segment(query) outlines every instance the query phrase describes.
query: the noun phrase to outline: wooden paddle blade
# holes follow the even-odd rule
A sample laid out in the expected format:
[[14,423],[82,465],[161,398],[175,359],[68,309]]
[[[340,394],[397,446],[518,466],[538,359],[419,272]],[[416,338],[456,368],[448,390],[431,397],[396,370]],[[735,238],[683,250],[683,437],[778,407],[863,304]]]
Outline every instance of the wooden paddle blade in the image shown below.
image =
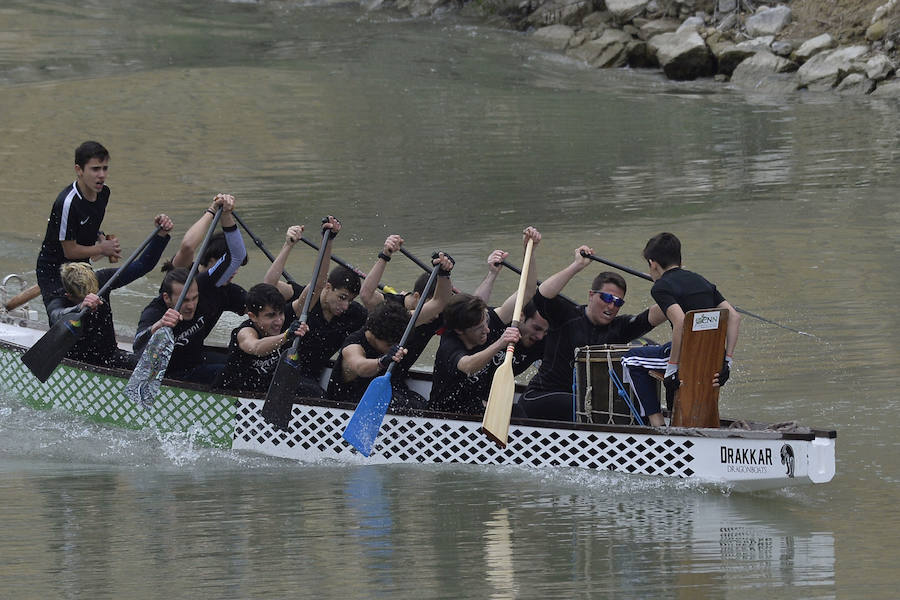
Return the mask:
[[57,366],[77,341],[83,332],[83,315],[77,314],[72,317],[59,320],[27,351],[22,355],[22,361],[41,382],[46,382]]
[[295,396],[301,380],[301,372],[299,362],[299,351],[293,348],[288,348],[282,352],[265,399],[261,414],[266,421],[278,429],[289,432],[289,425]]
[[170,327],[162,327],[153,334],[146,347],[125,388],[125,395],[139,406],[146,408],[152,407],[159,389],[174,348],[174,333]]
[[509,425],[515,390],[515,380],[511,360],[505,360],[495,372],[491,387],[489,396],[482,423],[482,430],[486,435],[497,443],[500,447],[505,448],[507,444]]
[[392,388],[389,372],[372,380],[354,412],[343,433],[344,439],[366,457],[370,455],[392,397]]

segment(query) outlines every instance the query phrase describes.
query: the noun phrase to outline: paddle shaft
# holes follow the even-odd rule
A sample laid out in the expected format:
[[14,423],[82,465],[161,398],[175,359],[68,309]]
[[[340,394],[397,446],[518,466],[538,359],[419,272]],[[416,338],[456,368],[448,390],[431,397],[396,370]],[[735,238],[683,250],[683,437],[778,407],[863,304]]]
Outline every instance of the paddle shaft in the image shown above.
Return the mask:
[[[251,238],[255,244],[273,264],[275,262],[275,258],[267,249],[261,240],[253,233],[239,216],[236,212],[232,212],[232,215],[237,223],[238,223]],[[297,284],[296,280],[284,270],[282,270],[282,274],[286,281],[292,284]]]
[[204,238],[198,250],[195,255],[197,257],[193,262],[187,278],[183,285],[183,287],[174,307],[174,311],[179,311],[182,304],[195,277],[199,267],[199,257],[203,256],[223,212],[223,209],[220,205],[216,212]]
[[[505,260],[504,260],[498,263],[509,269],[520,276],[522,272],[518,267],[516,267]],[[572,304],[577,306],[577,303],[572,299],[562,294],[557,294],[557,298],[558,297]],[[540,280],[536,280],[536,283],[538,286],[543,282]]]
[[[519,320],[524,303],[524,299],[528,273],[533,249],[533,241],[530,237],[526,245],[525,254],[523,261],[524,268],[520,274],[520,279],[517,291],[517,296],[511,326],[519,328]],[[507,354],[504,361],[511,361],[515,346],[515,343],[510,343],[507,348]]]
[[[302,323],[306,323],[308,318],[308,313],[314,293],[316,292],[316,285],[322,265],[330,230],[324,228],[322,242],[318,250],[318,255],[314,267],[311,280],[307,289],[308,292],[304,300],[301,313],[297,319]],[[296,336],[290,348],[289,354],[296,354],[299,347],[300,337]]]
[[[417,257],[410,253],[404,248],[401,246],[399,249],[400,252],[427,273],[432,269]],[[452,292],[457,294],[461,291],[452,286]]]
[[[363,279],[367,278],[367,274],[358,268],[352,265],[332,254],[330,259],[337,264],[352,271]],[[301,238],[301,241],[310,247],[316,250],[320,250],[320,247],[305,238]],[[384,290],[384,285],[380,283],[376,286],[381,290]]]
[[[441,265],[434,265],[431,270],[431,273],[424,289],[420,297],[416,307],[409,321],[398,345],[403,348],[411,332],[414,328],[417,320],[433,286],[434,286]],[[390,373],[396,363],[392,360],[385,373]]]
[[[650,275],[613,262],[600,257],[582,252],[582,256],[623,271],[649,281],[653,281]],[[740,313],[798,334],[813,337],[817,337],[812,334],[795,329],[768,319],[733,305],[734,309]]]

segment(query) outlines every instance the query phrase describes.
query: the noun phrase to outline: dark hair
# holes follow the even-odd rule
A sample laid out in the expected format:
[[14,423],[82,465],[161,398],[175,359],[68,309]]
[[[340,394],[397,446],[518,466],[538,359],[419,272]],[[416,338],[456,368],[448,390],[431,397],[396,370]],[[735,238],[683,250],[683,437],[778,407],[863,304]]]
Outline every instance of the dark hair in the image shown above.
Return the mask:
[[333,289],[344,289],[355,295],[358,295],[361,287],[361,278],[354,271],[342,266],[338,266],[333,269],[328,276],[327,283],[331,284]]
[[[417,278],[413,287],[413,293],[419,293],[421,298],[422,293],[426,286],[430,277],[430,273],[424,273]],[[434,293],[437,286],[433,285],[425,299],[427,300],[434,296]]]
[[182,268],[173,268],[167,272],[160,286],[160,292],[172,296],[173,284],[179,283],[183,285],[187,280],[189,273],[189,269],[181,267]]
[[443,316],[446,327],[451,330],[463,330],[480,324],[484,318],[484,312],[487,306],[485,302],[479,297],[469,294],[461,293],[452,297],[448,303],[444,311]]
[[283,313],[284,303],[284,298],[279,290],[276,286],[265,283],[260,283],[251,287],[247,292],[245,302],[247,311],[258,315],[265,307],[271,307]]
[[674,266],[680,266],[682,258],[681,255],[681,244],[679,239],[672,233],[663,232],[651,238],[647,243],[643,251],[643,257],[648,260],[654,260],[664,269]]
[[83,169],[92,158],[96,158],[101,162],[109,158],[109,153],[106,148],[97,142],[93,141],[85,141],[75,149],[75,164]]
[[395,344],[399,342],[410,319],[409,313],[400,303],[392,302],[383,302],[370,312],[366,321],[365,328],[375,337],[389,344]]
[[597,275],[592,282],[592,290],[600,290],[605,283],[611,283],[621,288],[623,292],[627,291],[626,281],[620,274],[609,271],[604,271]]
[[523,321],[533,317],[537,313],[537,309],[533,301],[528,301],[530,302],[526,303],[523,309],[524,316]]
[[[223,256],[227,253],[228,249],[224,233],[221,231],[216,231],[211,237],[202,257],[200,257],[200,265],[211,266],[210,263],[214,264]],[[246,254],[240,266],[246,265],[248,261]]]

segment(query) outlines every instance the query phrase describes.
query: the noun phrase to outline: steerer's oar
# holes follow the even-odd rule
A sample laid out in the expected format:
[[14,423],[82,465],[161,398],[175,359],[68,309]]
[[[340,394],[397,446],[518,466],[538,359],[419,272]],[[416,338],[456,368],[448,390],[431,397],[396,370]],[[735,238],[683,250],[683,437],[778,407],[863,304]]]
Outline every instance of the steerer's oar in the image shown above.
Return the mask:
[[[22,355],[22,361],[41,382],[45,382],[50,376],[67,353],[75,344],[83,332],[83,325],[82,320],[90,309],[85,308],[60,319],[27,351]],[[157,226],[147,239],[127,258],[97,293],[100,297],[108,291],[126,267],[130,265],[150,243],[159,230],[161,226]]]
[[[613,262],[598,256],[590,254],[582,251],[582,255],[590,259],[612,267],[646,280],[652,282],[652,278],[647,274]],[[801,335],[816,337],[815,335],[792,328],[765,318],[761,316],[745,310],[734,305],[736,311],[756,319]]]
[[[299,361],[299,351],[300,337],[295,337],[291,346],[282,352],[267,393],[261,413],[264,419],[273,426],[284,431],[289,431],[293,401],[302,376]],[[331,230],[323,227],[323,237],[310,281],[299,319],[300,323],[307,323],[308,313],[312,298],[316,291],[316,285],[322,265],[325,252]]]
[[11,311],[26,303],[40,295],[41,291],[37,283],[21,292],[6,302],[5,306],[4,306],[7,311]]
[[[385,373],[373,379],[366,390],[343,433],[343,438],[361,453],[368,457],[371,453],[379,431],[392,397],[391,372],[396,362],[391,361]],[[400,348],[404,346],[427,299],[436,279],[440,265],[434,265],[425,288],[420,297],[414,312],[410,319],[399,343]]]
[[[141,407],[146,409],[153,405],[156,395],[159,390],[175,345],[174,333],[172,327],[160,327],[150,338],[125,388],[125,395]],[[223,209],[220,205],[216,212],[200,247],[196,253],[194,261],[174,307],[174,311],[179,311],[198,270],[199,264],[199,257],[203,256],[215,229],[221,217]]]
[[[275,258],[268,250],[260,239],[252,232],[238,215],[232,211],[232,215],[237,223],[238,223],[251,238],[257,247],[263,252],[270,262],[275,263]],[[282,274],[287,282],[293,284],[298,284],[290,274],[283,270]]]
[[[502,448],[506,448],[511,413],[515,390],[515,382],[512,361],[516,344],[510,343],[507,348],[503,363],[495,371],[482,423],[482,431]],[[524,301],[526,282],[530,265],[533,246],[533,240],[529,238],[526,247],[513,315],[512,327],[518,327]]]

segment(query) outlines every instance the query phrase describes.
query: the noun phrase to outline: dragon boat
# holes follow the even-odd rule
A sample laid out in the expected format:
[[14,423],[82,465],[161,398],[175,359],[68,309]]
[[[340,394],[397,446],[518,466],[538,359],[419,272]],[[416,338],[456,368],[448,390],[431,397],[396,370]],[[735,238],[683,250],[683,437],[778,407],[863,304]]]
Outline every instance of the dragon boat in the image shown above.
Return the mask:
[[[529,468],[577,468],[617,472],[630,475],[668,477],[726,486],[741,492],[826,483],[834,477],[836,431],[783,424],[777,427],[740,420],[719,419],[719,427],[649,427],[634,422],[634,417],[611,390],[604,398],[601,392],[610,385],[603,369],[590,370],[598,351],[611,364],[617,349],[578,349],[575,378],[581,382],[573,392],[578,419],[574,422],[512,419],[507,446],[500,448],[481,431],[481,417],[424,411],[387,412],[371,455],[366,458],[341,437],[356,407],[353,403],[299,397],[294,401],[288,431],[273,427],[262,417],[263,395],[210,389],[206,386],[165,379],[152,407],[142,408],[123,393],[131,371],[104,368],[64,359],[45,383],[41,383],[22,362],[22,356],[47,330],[27,304],[8,310],[0,307],[0,391],[36,409],[65,409],[93,421],[138,430],[152,427],[161,433],[190,432],[201,445],[303,461],[331,460],[356,464],[411,463],[453,463],[473,465],[511,465]],[[429,372],[413,371],[408,385],[427,397],[431,379]],[[6,287],[0,285],[1,307],[6,305]]]

